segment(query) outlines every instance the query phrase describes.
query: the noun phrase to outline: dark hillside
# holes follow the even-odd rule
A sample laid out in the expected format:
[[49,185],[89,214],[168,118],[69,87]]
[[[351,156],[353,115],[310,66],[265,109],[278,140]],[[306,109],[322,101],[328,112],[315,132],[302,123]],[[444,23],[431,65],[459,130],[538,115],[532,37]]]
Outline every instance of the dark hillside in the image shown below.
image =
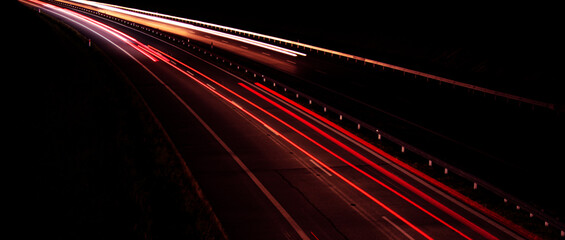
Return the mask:
[[18,49],[17,55],[11,59],[14,64],[10,71],[9,99],[8,103],[15,111],[8,116],[15,116],[15,122],[10,126],[16,134],[14,140],[15,146],[11,159],[18,162],[16,192],[18,219],[24,230],[17,233],[20,238],[79,239],[222,239],[222,234],[208,204],[198,195],[194,180],[137,93],[123,76],[109,64],[108,60],[97,49],[88,47],[85,40],[72,30],[49,18],[18,4],[14,15],[19,19],[13,45]]

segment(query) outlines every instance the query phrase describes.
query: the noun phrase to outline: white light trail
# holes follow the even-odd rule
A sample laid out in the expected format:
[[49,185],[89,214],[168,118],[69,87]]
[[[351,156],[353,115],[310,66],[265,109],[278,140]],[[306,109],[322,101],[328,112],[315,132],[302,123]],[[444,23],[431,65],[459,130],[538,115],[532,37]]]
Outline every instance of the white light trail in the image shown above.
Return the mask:
[[144,14],[124,9],[111,6],[104,4],[91,1],[77,0],[70,0],[70,1],[88,5],[107,10],[128,15],[146,19],[180,27],[182,28],[194,30],[225,38],[234,40],[259,47],[267,49],[295,57],[298,56],[306,56],[306,54],[304,53],[288,49],[270,44],[259,41],[214,30],[196,26],[189,24],[160,17],[153,16],[148,14],[153,14],[153,13],[146,11],[134,9],[131,10],[146,12],[147,14]]

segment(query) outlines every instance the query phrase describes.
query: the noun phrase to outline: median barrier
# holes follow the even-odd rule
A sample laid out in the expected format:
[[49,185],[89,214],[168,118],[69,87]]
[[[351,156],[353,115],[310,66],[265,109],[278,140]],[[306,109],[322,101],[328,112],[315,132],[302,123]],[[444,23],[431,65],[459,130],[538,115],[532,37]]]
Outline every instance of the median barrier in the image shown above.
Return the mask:
[[[409,151],[424,159],[426,159],[430,168],[435,164],[443,168],[445,175],[450,171],[464,179],[473,183],[473,189],[476,190],[480,184],[481,188],[489,191],[502,198],[505,203],[511,203],[516,206],[516,210],[520,210],[528,212],[530,218],[536,217],[544,222],[544,226],[549,227],[550,225],[559,229],[561,237],[565,237],[565,225],[557,219],[490,184],[447,163],[403,141],[340,110],[330,106],[320,101],[275,80],[267,77],[257,72],[253,71],[253,79],[260,75],[263,82],[271,81],[273,87],[285,88],[283,92],[294,93],[297,99],[301,97],[308,99],[308,105],[315,104],[319,106],[323,106],[323,113],[331,112],[338,115],[341,122],[344,118],[356,124],[359,131],[363,128],[377,133],[377,139],[381,141],[383,137],[392,143],[401,147],[401,154]],[[262,39],[275,42],[294,45],[325,54],[336,55],[357,61],[363,62],[363,64],[370,63],[373,67],[380,66],[403,72],[403,75],[407,73],[426,78],[426,80],[431,79],[446,83],[493,95],[529,104],[555,110],[555,105],[500,92],[420,72],[356,56],[292,41],[232,28],[174,17],[162,14],[150,13],[154,16],[165,16],[169,19],[186,22],[192,22],[200,26],[256,37],[260,36]],[[180,42],[184,46],[186,43],[158,30],[138,24],[132,23],[113,16],[84,8],[78,7],[71,4],[55,1],[54,3],[99,15],[117,21],[123,22],[131,26],[154,34],[164,39],[174,42]],[[252,70],[245,68],[240,69],[240,64],[235,71],[241,72],[244,75]],[[228,60],[216,55],[215,60],[225,63]],[[479,207],[476,202],[471,205],[484,212],[485,207]],[[192,45],[192,50],[202,51],[200,47]],[[214,53],[210,52],[204,56],[212,57]],[[468,198],[455,195],[459,200]],[[140,10],[130,10],[132,11],[145,12]],[[233,62],[228,61],[231,67]],[[488,216],[496,219],[496,216]],[[447,192],[454,195],[454,192]],[[469,203],[468,200],[462,202]],[[186,42],[190,42],[189,38]]]

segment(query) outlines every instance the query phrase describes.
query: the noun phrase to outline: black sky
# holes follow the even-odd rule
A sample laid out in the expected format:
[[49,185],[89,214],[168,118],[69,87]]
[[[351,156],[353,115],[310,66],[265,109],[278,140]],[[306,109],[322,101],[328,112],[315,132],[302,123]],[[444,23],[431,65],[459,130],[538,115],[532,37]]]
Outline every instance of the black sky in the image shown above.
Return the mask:
[[509,4],[476,1],[468,2],[435,2],[359,1],[338,1],[308,2],[295,0],[287,1],[240,1],[224,2],[218,1],[140,0],[99,0],[111,3],[170,14],[258,32],[307,43],[399,65],[416,68],[421,64],[429,66],[436,65],[440,71],[470,72],[485,71],[492,78],[498,79],[505,75],[509,75],[507,81],[501,84],[521,83],[526,86],[541,82],[540,86],[550,89],[554,88],[553,84],[561,78],[558,70],[563,63],[561,55],[565,52],[561,43],[565,41],[561,29],[563,28],[558,3],[549,4],[526,2],[513,2]]

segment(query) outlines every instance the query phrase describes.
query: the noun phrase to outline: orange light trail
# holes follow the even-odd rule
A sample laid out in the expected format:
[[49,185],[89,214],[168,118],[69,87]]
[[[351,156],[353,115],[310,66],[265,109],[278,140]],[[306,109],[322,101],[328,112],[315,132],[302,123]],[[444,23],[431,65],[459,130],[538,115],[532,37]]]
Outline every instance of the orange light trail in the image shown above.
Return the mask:
[[[146,19],[154,22],[158,22],[178,27],[185,29],[189,29],[198,31],[206,33],[224,38],[230,39],[263,48],[278,52],[284,54],[295,57],[299,55],[302,56],[306,56],[306,54],[301,52],[296,51],[259,41],[231,34],[206,28],[200,27],[194,25],[172,20],[166,18],[153,16],[150,12],[144,11],[148,13],[144,14],[120,8],[114,7],[110,5],[95,2],[91,1],[75,0],[69,0],[74,2],[88,5],[116,13],[119,13],[140,18]],[[141,24],[150,26],[155,25],[151,22],[145,22]],[[184,33],[175,33],[181,35]],[[136,10],[137,11],[143,11],[141,10]]]
[[[409,226],[427,239],[433,239],[419,228],[403,217],[386,205],[354,183],[324,163],[300,146],[292,141],[269,125],[254,115],[232,100],[231,100],[195,77],[187,73],[173,64],[166,62],[171,66],[209,90],[217,96],[236,107],[284,140],[323,167],[374,202]],[[207,76],[172,57],[149,45],[150,48],[171,59],[172,59],[202,76],[256,108],[272,117],[294,131],[341,160],[346,162],[358,171],[363,171],[358,168],[319,143],[305,134],[257,105]],[[374,178],[372,179],[380,183],[388,189],[400,194],[383,183]],[[243,84],[242,82],[238,84],[249,90],[253,90]],[[412,201],[406,198],[406,200],[414,204]],[[423,207],[422,211],[426,211]]]
[[145,50],[143,44],[134,38],[130,36],[107,25],[93,19],[79,13],[50,4],[46,3],[36,0],[27,0],[27,1],[49,8],[54,11],[57,11],[61,13],[65,13],[69,15],[73,16],[89,23],[108,33],[124,42],[144,55],[154,62],[159,61]]
[[[81,14],[49,4],[34,0],[31,1],[56,10],[70,14],[93,24],[123,41],[156,63],[158,57],[171,66],[208,89],[216,95],[233,105],[275,133],[284,140],[308,156],[322,166],[379,205],[421,234],[428,239],[433,239],[421,230],[364,190],[328,166],[301,147],[282,134],[278,132],[263,121],[217,91],[184,71],[170,62],[164,55],[172,59],[172,57],[150,46],[145,46],[135,39],[115,29]],[[271,114],[265,110],[222,85],[178,60],[176,61],[196,72],[226,90],[255,107],[269,115],[330,153],[353,168],[412,204],[468,239],[468,237],[426,210],[396,191],[360,169],[323,146],[295,128]],[[363,159],[362,155],[354,151],[300,117],[243,84],[238,84],[298,119],[327,138],[333,141],[359,158]],[[396,178],[396,180],[406,183],[391,173],[385,175]],[[412,190],[416,189],[411,185]]]

